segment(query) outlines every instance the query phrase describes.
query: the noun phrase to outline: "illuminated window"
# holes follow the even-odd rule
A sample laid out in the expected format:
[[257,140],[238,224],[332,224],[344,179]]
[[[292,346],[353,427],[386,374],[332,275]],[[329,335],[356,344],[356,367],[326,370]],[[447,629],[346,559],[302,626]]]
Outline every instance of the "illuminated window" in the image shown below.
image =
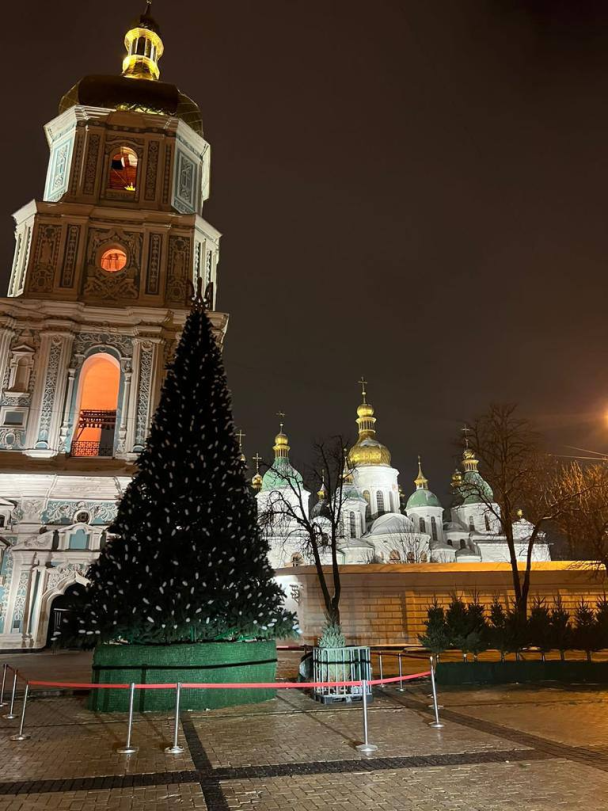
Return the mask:
[[111,190],[134,191],[136,187],[138,159],[137,154],[131,149],[127,147],[121,147],[119,151],[112,154],[108,186]]
[[397,563],[401,562],[401,556],[399,551],[397,550],[391,550],[390,552],[389,561],[392,563]]
[[101,256],[100,265],[105,271],[113,273],[121,270],[127,265],[127,256],[124,250],[115,247],[105,251]]
[[385,511],[384,502],[384,495],[382,492],[378,491],[376,495],[377,501],[378,513],[382,515]]
[[302,555],[298,553],[294,553],[292,556],[291,561],[293,567],[297,567],[302,566],[304,562],[303,557]]

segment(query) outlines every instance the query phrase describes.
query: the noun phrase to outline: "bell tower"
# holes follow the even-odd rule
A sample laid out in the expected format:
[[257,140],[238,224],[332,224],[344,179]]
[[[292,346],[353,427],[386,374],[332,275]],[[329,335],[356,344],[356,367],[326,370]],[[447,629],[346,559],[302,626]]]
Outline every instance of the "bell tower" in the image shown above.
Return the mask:
[[45,126],[50,153],[43,197],[26,204],[14,216],[16,242],[7,298],[0,298],[0,504],[8,505],[0,521],[0,538],[8,544],[0,575],[0,647],[40,646],[46,638],[49,616],[41,598],[52,574],[54,587],[61,586],[60,570],[70,577],[83,574],[98,550],[115,512],[117,498],[129,482],[133,463],[143,448],[166,367],[189,310],[192,293],[201,278],[218,342],[225,336],[229,316],[216,310],[220,233],[202,217],[210,186],[210,147],[204,136],[200,107],[174,84],[160,80],[160,62],[165,45],[149,1],[144,12],[133,20],[126,31],[122,74],[85,76],[61,98],[57,117]]

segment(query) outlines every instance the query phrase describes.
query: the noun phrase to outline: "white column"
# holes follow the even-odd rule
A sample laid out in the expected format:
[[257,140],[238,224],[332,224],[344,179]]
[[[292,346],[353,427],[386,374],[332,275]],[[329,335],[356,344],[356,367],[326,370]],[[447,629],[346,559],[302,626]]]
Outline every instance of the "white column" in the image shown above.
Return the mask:
[[59,451],[64,453],[65,449],[67,436],[69,429],[70,412],[75,380],[76,368],[72,366],[67,370],[68,374],[68,380],[66,397],[61,428],[59,438]]
[[2,328],[0,331],[0,394],[2,393],[1,390],[3,384],[6,371],[9,363],[11,342],[16,332],[8,328]]

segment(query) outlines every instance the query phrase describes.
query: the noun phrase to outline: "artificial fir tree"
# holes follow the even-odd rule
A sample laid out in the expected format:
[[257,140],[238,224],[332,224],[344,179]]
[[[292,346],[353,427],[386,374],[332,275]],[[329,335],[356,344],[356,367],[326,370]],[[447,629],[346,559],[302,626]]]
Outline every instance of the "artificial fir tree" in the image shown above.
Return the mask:
[[137,461],[138,470],[120,502],[116,519],[109,529],[110,540],[88,573],[90,582],[74,608],[72,627],[64,636],[78,637],[82,645],[91,646],[101,642],[121,641],[133,644],[152,644],[274,638],[292,633],[296,618],[282,608],[283,596],[268,562],[268,544],[258,529],[256,503],[247,482],[232,419],[231,404],[221,356],[204,305],[199,289],[174,358],[169,367],[146,446]]

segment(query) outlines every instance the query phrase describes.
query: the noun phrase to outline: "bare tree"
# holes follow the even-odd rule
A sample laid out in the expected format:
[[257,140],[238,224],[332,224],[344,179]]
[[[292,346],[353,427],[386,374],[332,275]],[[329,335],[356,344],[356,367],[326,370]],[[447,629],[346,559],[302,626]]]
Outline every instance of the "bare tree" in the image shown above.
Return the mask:
[[585,560],[587,565],[604,571],[608,575],[608,464],[602,462],[583,467],[577,462],[562,466],[559,484],[563,499],[567,502],[567,507],[558,518],[558,526],[568,541],[571,557]]
[[[483,477],[466,476],[461,490],[464,496],[473,495],[485,506],[486,511],[494,516],[507,541],[517,610],[525,618],[530,587],[532,557],[535,544],[551,524],[555,524],[575,498],[575,492],[566,492],[560,487],[561,469],[559,462],[545,451],[540,436],[531,423],[517,414],[517,407],[512,404],[492,404],[487,411],[472,422],[469,428],[467,441],[471,452],[479,461]],[[519,537],[514,525],[522,513],[530,525],[529,535],[523,539]],[[518,561],[522,552],[526,563],[520,572]],[[490,485],[491,491],[485,485],[484,480]],[[465,469],[467,463],[465,450]]]
[[[344,441],[340,436],[317,442],[313,445],[313,463],[306,468],[304,477],[300,477],[290,466],[282,466],[277,459],[269,469],[274,471],[279,487],[272,492],[265,509],[260,516],[260,523],[268,535],[277,533],[284,540],[297,542],[304,556],[313,560],[324,601],[328,625],[340,625],[340,612],[341,582],[339,564],[339,548],[344,530],[343,521],[343,506],[346,500],[345,488],[346,480],[351,473]],[[312,515],[309,510],[309,492],[317,492],[322,487],[325,495],[320,513]],[[328,560],[332,578],[327,577],[324,562]]]

